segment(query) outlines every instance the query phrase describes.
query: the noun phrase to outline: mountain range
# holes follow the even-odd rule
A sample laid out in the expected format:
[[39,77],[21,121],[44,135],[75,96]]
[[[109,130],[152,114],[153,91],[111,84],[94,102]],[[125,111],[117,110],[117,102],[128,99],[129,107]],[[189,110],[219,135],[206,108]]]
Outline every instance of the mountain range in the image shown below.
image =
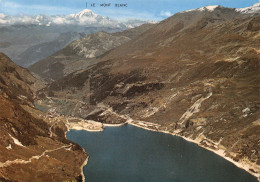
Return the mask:
[[138,26],[148,21],[136,20],[134,19],[123,22],[99,15],[88,9],[85,9],[75,14],[63,15],[53,15],[49,16],[45,15],[20,15],[14,16],[2,14],[0,14],[0,24],[5,25],[33,25],[45,26],[66,25],[72,25],[96,27],[103,27],[118,28],[122,29],[131,28]]
[[98,31],[115,32],[121,31],[138,26],[147,22],[148,21],[136,20],[129,20],[125,22],[121,22],[95,14],[90,10],[86,9],[76,14],[51,16],[41,15],[30,16],[26,15],[13,16],[0,14],[0,51],[6,54],[16,63],[23,67],[27,67],[40,60],[49,56],[63,48],[73,41],[85,36],[87,34],[98,32]]

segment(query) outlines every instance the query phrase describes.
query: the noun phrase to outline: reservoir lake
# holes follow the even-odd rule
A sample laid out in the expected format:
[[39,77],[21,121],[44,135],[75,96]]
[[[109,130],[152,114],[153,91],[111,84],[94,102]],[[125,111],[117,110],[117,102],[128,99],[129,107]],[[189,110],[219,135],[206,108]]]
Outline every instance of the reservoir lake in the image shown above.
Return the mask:
[[129,125],[125,125],[120,127],[106,127],[103,132],[94,132],[71,130],[67,133],[67,138],[83,147],[90,156],[87,164],[83,170],[87,182],[257,182],[256,177],[237,167],[233,164],[212,152],[198,146],[179,137],[167,134],[156,132],[146,130]]

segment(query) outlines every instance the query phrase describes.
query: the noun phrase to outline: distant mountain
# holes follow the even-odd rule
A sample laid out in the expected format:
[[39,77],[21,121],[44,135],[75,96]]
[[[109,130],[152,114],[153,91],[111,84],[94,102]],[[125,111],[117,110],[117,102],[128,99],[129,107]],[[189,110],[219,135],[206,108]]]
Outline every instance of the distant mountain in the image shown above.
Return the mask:
[[145,23],[147,23],[147,21],[135,20],[133,20],[122,22],[108,18],[108,17],[101,16],[88,9],[85,9],[80,12],[75,14],[63,15],[54,15],[50,16],[44,15],[30,15],[32,16],[27,15],[11,16],[3,14],[0,14],[0,24],[6,25],[23,24],[23,25],[28,24],[38,25],[43,26],[64,25],[70,25],[98,27],[102,27],[119,28],[121,29],[132,28],[138,25]]
[[34,45],[33,46],[26,49],[25,51],[18,55],[18,56],[16,59],[16,63],[24,67],[27,67],[35,63],[40,60],[45,58],[51,55],[55,52],[63,48],[73,41],[80,38],[86,34],[84,33],[71,32],[67,32],[65,33],[61,33],[56,39],[49,42],[46,42]]
[[134,19],[129,19],[125,21],[122,21],[130,27],[128,28],[132,28],[140,26],[144,24],[155,24],[158,22],[154,21],[149,21]]

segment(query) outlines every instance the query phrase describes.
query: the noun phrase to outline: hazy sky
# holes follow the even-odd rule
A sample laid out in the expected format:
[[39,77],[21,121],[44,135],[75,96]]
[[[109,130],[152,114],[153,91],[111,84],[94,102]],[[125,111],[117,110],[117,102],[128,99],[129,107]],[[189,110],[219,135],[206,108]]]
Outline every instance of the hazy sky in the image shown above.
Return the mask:
[[[247,7],[259,2],[259,0],[0,0],[0,13],[12,15],[27,14],[45,14],[49,15],[64,14],[69,14],[76,13],[86,8],[86,3],[89,4],[87,8],[100,15],[118,19],[131,18],[145,19],[152,20],[160,20],[165,18],[173,14],[184,10],[193,9],[205,6],[212,5],[221,5],[227,7],[238,8]],[[111,7],[100,7],[99,3],[111,3]],[[127,7],[116,8],[115,5],[117,3],[127,4]],[[96,7],[91,7],[91,3],[95,3]]]

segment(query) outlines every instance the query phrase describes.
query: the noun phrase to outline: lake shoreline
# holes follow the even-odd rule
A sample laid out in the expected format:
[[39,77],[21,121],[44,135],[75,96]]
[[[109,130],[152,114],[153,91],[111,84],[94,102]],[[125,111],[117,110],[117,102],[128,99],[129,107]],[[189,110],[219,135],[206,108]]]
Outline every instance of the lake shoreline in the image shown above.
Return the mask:
[[[89,156],[88,156],[81,166],[80,170],[81,168],[81,171],[82,181],[85,182],[85,177],[83,169],[85,165],[86,166],[88,162]],[[83,149],[85,153],[86,153],[84,149]]]
[[[172,132],[162,130],[149,128],[149,126],[145,126],[145,124],[139,125],[141,124],[133,123],[133,120],[129,120],[131,121],[127,121],[126,123],[133,126],[147,130],[155,132],[158,132],[180,137],[189,142],[191,142],[197,144],[198,146],[210,151],[213,152],[219,156],[232,163],[236,166],[244,170],[257,178],[258,181],[260,181],[260,173],[254,173],[250,170],[248,169],[255,169],[256,167],[249,164],[247,162],[243,163],[234,161],[232,158],[225,156],[225,150],[213,150],[212,148],[204,146],[199,143],[199,141],[188,138],[184,136],[179,135],[176,133],[170,133]],[[154,125],[156,126],[158,124],[153,124],[153,123],[138,121],[144,123],[149,123],[149,125]]]
[[[211,148],[200,144],[201,140],[191,139],[187,137],[179,135],[176,133],[171,133],[171,132],[159,129],[160,125],[148,122],[141,121],[137,121],[130,119],[129,118],[126,122],[119,124],[107,124],[101,123],[98,128],[92,129],[88,127],[84,127],[84,125],[72,124],[66,125],[68,129],[68,131],[71,130],[84,130],[90,132],[100,132],[104,131],[105,127],[120,127],[128,124],[139,128],[155,132],[158,132],[180,137],[189,142],[190,142],[194,143],[203,148],[212,152],[234,164],[236,166],[244,170],[252,175],[257,178],[258,181],[260,181],[260,173],[254,173],[249,169],[254,169],[254,171],[257,167],[251,164],[247,161],[239,162],[234,161],[232,158],[226,156],[225,154],[225,150],[215,150]],[[87,121],[95,124],[99,122],[93,121],[88,121],[90,120]],[[82,174],[83,172],[83,167],[88,164],[86,163],[82,168]],[[89,159],[87,158],[86,162]]]
[[[65,130],[65,135],[66,139],[70,140],[67,137],[67,132],[69,132],[71,130],[82,130],[90,132],[102,132],[104,130],[103,125],[100,126],[103,126],[97,129],[95,128],[94,130],[93,128],[91,129],[90,130],[89,125],[85,125],[81,123],[69,123],[67,118],[67,122],[65,124],[67,128],[66,132]],[[83,147],[80,147],[84,150],[82,151],[88,155],[87,157],[80,167],[82,179],[82,182],[85,182],[86,181],[83,169],[87,164],[90,156],[88,154]],[[92,121],[87,121],[92,124],[96,124],[98,122]]]

